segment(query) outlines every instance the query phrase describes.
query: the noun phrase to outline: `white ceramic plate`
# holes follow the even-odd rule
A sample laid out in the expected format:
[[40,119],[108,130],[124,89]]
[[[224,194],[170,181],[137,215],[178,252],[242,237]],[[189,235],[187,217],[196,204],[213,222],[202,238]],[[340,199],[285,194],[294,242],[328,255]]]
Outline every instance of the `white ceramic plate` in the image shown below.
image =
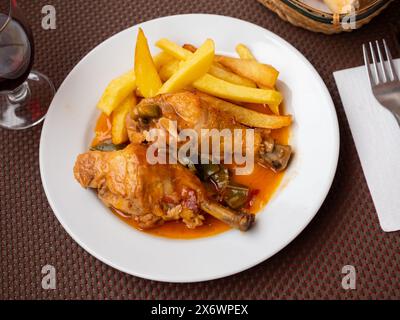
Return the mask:
[[[272,256],[289,244],[309,223],[320,208],[330,189],[336,170],[339,151],[339,135],[337,118],[332,100],[324,83],[312,65],[292,46],[276,35],[253,24],[227,17],[211,15],[180,15],[153,20],[123,31],[104,42],[87,55],[72,71],[61,86],[52,103],[43,128],[40,150],[40,166],[43,185],[50,204],[60,222],[75,241],[91,254],[108,265],[132,275],[154,280],[170,282],[195,282],[215,279],[238,273],[256,265]],[[135,41],[139,26],[143,28],[151,44],[164,36],[181,44],[189,42],[199,46],[206,38],[214,39],[219,53],[234,54],[235,47],[239,42],[247,44],[261,61],[272,64],[281,71],[280,88],[284,93],[288,112],[294,115],[295,123],[293,127],[291,143],[295,150],[296,154],[280,188],[265,210],[259,214],[256,226],[251,232],[243,233],[232,231],[214,237],[195,240],[172,240],[154,237],[135,230],[110,213],[96,197],[94,193],[83,189],[73,178],[73,167],[77,155],[86,151],[93,136],[93,129],[99,112],[95,107],[104,89],[110,80],[132,68]]]

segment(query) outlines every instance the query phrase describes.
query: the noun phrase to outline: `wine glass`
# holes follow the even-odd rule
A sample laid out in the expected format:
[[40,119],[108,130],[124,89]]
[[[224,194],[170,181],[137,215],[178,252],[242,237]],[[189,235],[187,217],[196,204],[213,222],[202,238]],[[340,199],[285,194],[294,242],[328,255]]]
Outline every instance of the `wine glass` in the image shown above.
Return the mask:
[[0,0],[0,126],[7,129],[20,130],[32,127],[40,123],[44,119],[52,99],[55,93],[55,88],[49,79],[44,75],[36,71],[32,71],[34,59],[34,43],[32,33],[17,5],[17,0]]

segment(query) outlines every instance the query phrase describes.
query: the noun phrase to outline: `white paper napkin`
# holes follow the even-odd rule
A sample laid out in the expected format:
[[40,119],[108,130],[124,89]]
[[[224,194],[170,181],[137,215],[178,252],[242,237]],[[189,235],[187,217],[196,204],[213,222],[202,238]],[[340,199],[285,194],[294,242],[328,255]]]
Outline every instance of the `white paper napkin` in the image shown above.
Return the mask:
[[[400,128],[393,115],[378,103],[374,97],[367,76],[365,67],[361,67],[335,72],[334,75],[355,142],[364,172],[378,215],[382,229],[387,232],[400,231]],[[394,62],[398,72],[400,72],[400,58]]]

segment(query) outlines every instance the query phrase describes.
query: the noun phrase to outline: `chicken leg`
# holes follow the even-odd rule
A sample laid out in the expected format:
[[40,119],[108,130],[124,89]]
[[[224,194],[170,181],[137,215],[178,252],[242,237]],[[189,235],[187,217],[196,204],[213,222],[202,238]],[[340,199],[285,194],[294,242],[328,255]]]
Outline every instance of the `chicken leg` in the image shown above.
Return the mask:
[[83,187],[97,189],[99,198],[109,207],[118,210],[131,217],[138,223],[141,228],[146,229],[157,227],[168,221],[183,221],[188,228],[195,228],[202,225],[204,220],[203,211],[235,228],[246,232],[254,222],[254,215],[245,213],[238,213],[224,207],[212,200],[208,199],[206,192],[200,180],[188,169],[180,165],[150,165],[146,159],[146,146],[131,144],[123,150],[111,152],[92,151],[79,156],[74,167],[75,178]]

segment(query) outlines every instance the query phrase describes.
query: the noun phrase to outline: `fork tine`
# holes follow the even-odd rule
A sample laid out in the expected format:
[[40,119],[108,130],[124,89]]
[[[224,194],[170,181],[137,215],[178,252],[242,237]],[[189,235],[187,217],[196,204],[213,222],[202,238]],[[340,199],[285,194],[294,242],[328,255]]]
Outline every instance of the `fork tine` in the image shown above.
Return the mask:
[[385,84],[388,80],[388,76],[386,70],[385,64],[385,60],[383,58],[382,52],[378,41],[376,41],[376,46],[378,54],[379,60],[380,60],[380,64],[383,80],[383,81]]
[[398,81],[399,79],[395,69],[392,56],[388,46],[385,39],[383,39],[383,41],[385,49],[389,67],[393,82],[394,81]]
[[371,65],[368,53],[367,47],[364,43],[363,46],[364,59],[366,68],[368,75],[369,81],[370,79],[371,86],[374,86],[375,84],[375,82],[373,76],[371,72]]
[[369,42],[370,49],[372,57],[374,70],[375,71],[376,79],[376,84],[378,85],[380,82],[380,78],[377,66],[377,59],[375,54],[375,50],[374,50],[372,42]]

